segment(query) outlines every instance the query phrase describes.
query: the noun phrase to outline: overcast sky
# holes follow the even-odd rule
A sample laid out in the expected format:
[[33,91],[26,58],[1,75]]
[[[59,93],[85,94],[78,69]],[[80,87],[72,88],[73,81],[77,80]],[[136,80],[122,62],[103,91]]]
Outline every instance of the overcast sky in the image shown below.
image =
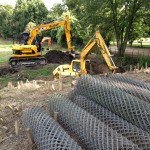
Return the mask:
[[[54,5],[52,4],[58,3],[62,3],[62,0],[42,0],[47,8],[49,9]],[[0,4],[10,4],[14,6],[15,6],[15,4],[17,0],[0,0]]]

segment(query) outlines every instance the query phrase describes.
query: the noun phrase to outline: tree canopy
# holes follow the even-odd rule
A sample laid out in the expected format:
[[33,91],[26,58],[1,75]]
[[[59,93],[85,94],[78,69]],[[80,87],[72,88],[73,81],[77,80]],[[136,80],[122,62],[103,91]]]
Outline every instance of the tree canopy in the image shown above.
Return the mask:
[[[0,36],[4,38],[18,38],[20,33],[27,29],[32,28],[32,25],[39,24],[45,21],[54,20],[62,16],[63,13],[66,6],[68,7],[70,15],[71,27],[71,32],[74,44],[81,45],[87,42],[92,36],[96,30],[100,30],[101,33],[104,38],[107,45],[109,46],[111,40],[116,40],[117,44],[119,55],[124,55],[125,50],[128,42],[132,43],[135,39],[139,39],[142,37],[146,37],[150,36],[150,1],[148,0],[100,0],[67,0],[63,0],[63,4],[56,4],[48,11],[42,0],[17,0],[15,8],[9,5],[0,5]],[[46,32],[43,34],[47,34],[55,40],[62,45],[65,43],[65,34],[63,28],[64,27],[60,27]]]

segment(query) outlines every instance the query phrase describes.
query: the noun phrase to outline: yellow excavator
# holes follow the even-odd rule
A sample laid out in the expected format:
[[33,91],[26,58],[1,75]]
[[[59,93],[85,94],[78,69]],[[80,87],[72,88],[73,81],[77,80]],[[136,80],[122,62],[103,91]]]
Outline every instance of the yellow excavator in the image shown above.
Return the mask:
[[78,59],[72,60],[71,64],[66,64],[58,66],[53,72],[53,74],[55,78],[59,78],[61,76],[79,76],[81,74],[87,74],[87,67],[86,69],[87,63],[90,63],[90,60],[87,59],[88,54],[90,54],[93,49],[97,44],[97,46],[99,49],[107,65],[112,72],[115,73],[118,68],[115,64],[107,47],[104,40],[99,31],[96,31],[95,35],[90,40],[82,50],[80,54],[80,59]]
[[41,40],[42,40],[39,34],[44,31],[55,28],[55,27],[64,26],[66,37],[67,44],[68,48],[70,51],[74,51],[74,46],[71,45],[71,41],[70,26],[69,16],[67,14],[64,19],[60,21],[58,21],[46,22],[42,24],[35,27],[30,33],[28,32],[24,32],[20,35],[24,42],[22,45],[16,45],[12,46],[12,49],[13,53],[9,60],[9,64],[10,64],[12,68],[17,68],[21,66],[28,66],[41,65],[45,65],[46,63],[46,59],[41,53],[42,50],[41,45]]

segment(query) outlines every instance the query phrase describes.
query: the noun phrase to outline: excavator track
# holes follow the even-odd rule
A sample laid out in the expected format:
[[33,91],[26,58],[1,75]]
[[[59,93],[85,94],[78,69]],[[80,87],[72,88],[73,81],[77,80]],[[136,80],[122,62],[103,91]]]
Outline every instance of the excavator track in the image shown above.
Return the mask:
[[40,65],[45,65],[47,62],[45,57],[40,56],[38,57],[27,57],[29,58],[24,57],[20,58],[12,57],[9,59],[9,63],[12,68],[18,68],[23,66],[28,67],[30,67]]

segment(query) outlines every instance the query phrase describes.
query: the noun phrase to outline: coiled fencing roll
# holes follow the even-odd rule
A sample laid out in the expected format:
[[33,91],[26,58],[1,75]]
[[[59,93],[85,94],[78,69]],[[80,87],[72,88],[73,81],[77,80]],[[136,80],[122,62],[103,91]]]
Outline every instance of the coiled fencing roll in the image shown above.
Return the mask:
[[107,109],[101,106],[86,98],[85,96],[79,95],[76,92],[75,96],[72,91],[72,98],[71,100],[80,107],[84,109],[99,120],[103,122],[114,130],[115,130],[120,134],[125,137],[129,140],[130,140],[134,143],[138,145],[138,147],[145,150],[149,150],[150,146],[150,134],[149,134],[141,129],[133,125]]
[[111,86],[111,87],[106,84],[106,83],[99,79],[96,79],[89,75],[85,75],[80,77],[76,85],[76,89],[80,95],[86,96],[88,98],[98,103],[104,107],[115,113],[119,116],[123,118],[129,122],[137,126],[150,133],[150,103],[148,103],[144,101],[142,101],[137,98],[118,89]]
[[110,78],[116,81],[119,81],[127,83],[140,87],[144,89],[150,90],[150,84],[148,83],[143,82],[132,78],[121,75],[115,74],[110,74],[109,77]]
[[60,95],[56,94],[49,96],[49,109],[51,114],[55,111],[59,112],[59,115],[58,120],[61,125],[70,132],[75,135],[84,146],[85,150],[112,150],[131,149],[139,149],[139,147],[135,144],[126,138],[117,133],[102,122],[97,119],[86,111],[70,101],[67,97]]
[[127,83],[115,80],[112,79],[110,75],[110,77],[95,76],[96,79],[99,79],[106,83],[108,86],[112,86],[121,90],[134,96],[139,98],[140,99],[150,103],[150,90],[145,89],[134,85],[132,84]]
[[23,113],[22,119],[24,127],[26,128],[30,128],[32,133],[33,138],[35,142],[38,147],[38,149],[43,150],[81,150],[81,148],[64,130],[53,118],[49,116],[45,110],[38,106],[33,106],[31,107]]

